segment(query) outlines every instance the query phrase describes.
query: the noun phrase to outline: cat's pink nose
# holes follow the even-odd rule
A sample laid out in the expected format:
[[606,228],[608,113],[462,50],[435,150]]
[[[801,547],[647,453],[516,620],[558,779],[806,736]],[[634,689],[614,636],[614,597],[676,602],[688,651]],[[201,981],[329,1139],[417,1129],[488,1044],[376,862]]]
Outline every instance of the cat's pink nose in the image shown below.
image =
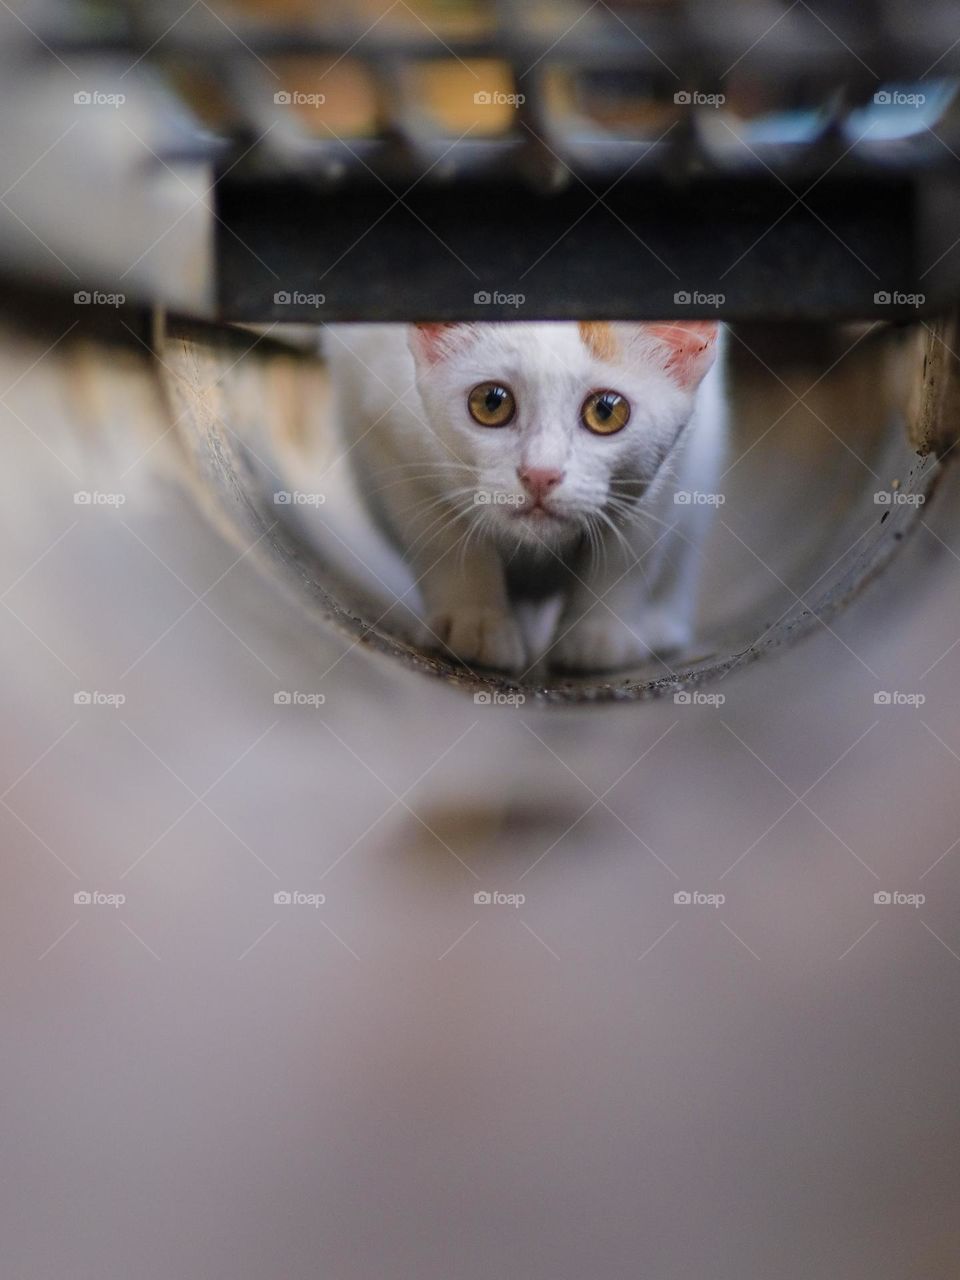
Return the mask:
[[521,466],[517,473],[521,483],[529,495],[537,502],[542,501],[551,490],[561,483],[564,477],[564,472],[559,469]]

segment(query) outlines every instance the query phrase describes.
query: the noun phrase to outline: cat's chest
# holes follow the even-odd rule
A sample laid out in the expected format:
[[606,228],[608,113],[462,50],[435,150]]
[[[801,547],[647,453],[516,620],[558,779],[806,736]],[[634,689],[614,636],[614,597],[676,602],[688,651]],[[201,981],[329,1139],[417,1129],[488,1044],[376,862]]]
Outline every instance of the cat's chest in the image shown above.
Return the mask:
[[541,601],[564,592],[570,585],[584,556],[584,544],[582,539],[578,539],[569,548],[555,551],[542,551],[520,547],[505,557],[504,564],[508,592],[511,598],[518,600]]

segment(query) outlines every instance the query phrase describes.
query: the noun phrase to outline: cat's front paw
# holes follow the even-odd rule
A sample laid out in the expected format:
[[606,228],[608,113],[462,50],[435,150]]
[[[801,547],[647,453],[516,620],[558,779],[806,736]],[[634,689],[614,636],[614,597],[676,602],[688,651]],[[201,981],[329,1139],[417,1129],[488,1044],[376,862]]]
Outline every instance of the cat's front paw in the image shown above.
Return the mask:
[[653,609],[643,618],[629,625],[601,608],[571,622],[562,620],[558,628],[559,638],[550,654],[551,665],[562,670],[582,672],[625,669],[684,648],[690,641],[690,629],[684,621],[661,609]]
[[638,633],[634,634],[627,626],[608,614],[590,614],[571,623],[562,621],[558,630],[559,638],[550,653],[550,664],[560,670],[581,672],[610,670],[630,667],[651,656],[651,652]]
[[637,630],[653,653],[658,656],[667,656],[677,654],[689,648],[694,638],[693,628],[684,611],[670,605],[649,605],[637,625]]
[[461,606],[436,612],[430,616],[427,623],[432,644],[445,650],[467,665],[475,665],[513,672],[521,671],[527,664],[526,649],[520,629],[511,614],[499,610],[475,606]]

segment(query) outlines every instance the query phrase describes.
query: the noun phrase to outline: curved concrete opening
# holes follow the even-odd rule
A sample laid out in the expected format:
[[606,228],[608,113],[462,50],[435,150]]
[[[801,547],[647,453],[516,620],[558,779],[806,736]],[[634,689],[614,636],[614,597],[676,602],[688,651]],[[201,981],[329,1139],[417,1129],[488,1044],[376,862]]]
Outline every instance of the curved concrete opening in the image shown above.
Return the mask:
[[286,339],[172,321],[156,330],[157,353],[177,429],[194,460],[205,504],[217,522],[261,539],[257,550],[272,576],[297,596],[308,625],[333,625],[353,638],[423,672],[467,687],[565,702],[642,698],[685,688],[770,653],[829,621],[884,566],[916,521],[937,479],[944,438],[943,371],[936,360],[943,341],[935,330],[862,326],[733,328],[728,350],[733,439],[723,483],[724,497],[707,551],[704,597],[694,646],[673,659],[654,658],[632,670],[573,678],[537,668],[521,683],[494,674],[470,672],[446,656],[416,646],[417,591],[410,569],[370,524],[333,422],[330,390],[314,332],[292,331]]

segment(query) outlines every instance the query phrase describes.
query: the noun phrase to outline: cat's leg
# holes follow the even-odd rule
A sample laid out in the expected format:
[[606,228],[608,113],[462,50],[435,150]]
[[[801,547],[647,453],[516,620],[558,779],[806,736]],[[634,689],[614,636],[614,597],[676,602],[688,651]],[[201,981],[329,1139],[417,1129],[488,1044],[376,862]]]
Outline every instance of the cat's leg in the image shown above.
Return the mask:
[[457,519],[454,509],[432,506],[427,517],[408,521],[408,552],[424,604],[425,644],[450,653],[466,665],[476,665],[519,673],[527,664],[526,644],[508,597],[503,561],[497,549],[491,543],[470,536],[469,518]]
[[629,550],[611,536],[599,549],[599,564],[594,568],[584,562],[576,568],[548,657],[552,666],[570,671],[607,670],[630,667],[685,643],[687,636],[683,626],[673,626],[673,616],[649,605],[650,585],[644,569],[644,561],[649,552],[649,541],[630,546]]
[[498,553],[491,547],[470,547],[461,558],[454,538],[449,548],[444,547],[443,558],[422,572],[419,583],[424,602],[428,641],[449,650],[454,656],[467,665],[475,664],[512,672],[520,672],[527,663],[526,648],[521,630],[508,602],[502,564]]
[[725,438],[725,419],[719,380],[708,389],[712,398],[678,453],[676,480],[657,486],[626,536],[634,553],[628,558],[622,545],[609,533],[600,572],[591,576],[581,570],[581,580],[572,591],[558,629],[553,652],[553,664],[573,670],[608,669],[627,666],[654,656],[662,658],[687,649],[694,636],[704,549],[718,504],[724,500],[719,490]]

